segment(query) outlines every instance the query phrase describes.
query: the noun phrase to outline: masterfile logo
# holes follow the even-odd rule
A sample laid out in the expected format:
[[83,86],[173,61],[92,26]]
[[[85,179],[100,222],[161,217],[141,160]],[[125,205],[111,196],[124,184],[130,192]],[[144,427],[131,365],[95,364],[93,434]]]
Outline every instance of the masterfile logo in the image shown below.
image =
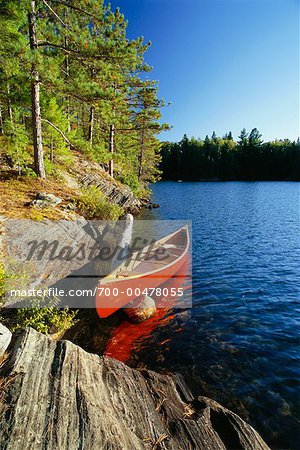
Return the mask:
[[[117,221],[95,221],[79,220],[75,222],[63,221],[55,221],[5,220],[5,241],[6,255],[5,259],[6,285],[5,307],[30,307],[34,299],[43,299],[43,307],[54,299],[62,307],[67,306],[77,308],[95,308],[96,303],[105,309],[119,304],[121,309],[137,297],[152,296],[160,300],[177,297],[182,299],[181,289],[168,291],[168,280],[176,275],[183,282],[191,277],[191,267],[183,264],[187,257],[190,245],[191,226],[181,221],[135,221],[126,219]],[[18,279],[13,275],[18,273]]]

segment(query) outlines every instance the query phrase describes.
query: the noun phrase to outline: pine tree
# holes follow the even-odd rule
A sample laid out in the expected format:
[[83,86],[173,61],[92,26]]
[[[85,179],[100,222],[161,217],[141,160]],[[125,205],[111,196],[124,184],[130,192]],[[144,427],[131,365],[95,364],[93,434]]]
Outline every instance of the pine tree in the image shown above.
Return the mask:
[[249,145],[252,146],[258,146],[262,144],[263,143],[262,136],[259,132],[257,128],[253,128],[249,135]]
[[245,128],[243,128],[239,137],[238,136],[239,141],[238,139],[238,144],[241,146],[246,146],[248,143],[248,134]]
[[159,143],[155,136],[168,126],[159,125],[160,109],[164,104],[158,98],[156,82],[145,81],[142,75],[152,70],[143,60],[150,43],[145,44],[141,38],[129,40],[126,34],[127,22],[118,9],[114,12],[100,0],[71,0],[67,2],[56,0],[22,0],[17,3],[12,0],[2,0],[0,23],[4,38],[0,44],[0,130],[11,143],[24,133],[33,143],[36,174],[44,179],[45,172],[54,171],[51,165],[70,158],[70,150],[76,148],[107,166],[110,174],[114,175],[114,165],[118,177],[126,176],[120,171],[132,171],[126,157],[135,162],[133,175],[145,181],[155,175],[158,158]]

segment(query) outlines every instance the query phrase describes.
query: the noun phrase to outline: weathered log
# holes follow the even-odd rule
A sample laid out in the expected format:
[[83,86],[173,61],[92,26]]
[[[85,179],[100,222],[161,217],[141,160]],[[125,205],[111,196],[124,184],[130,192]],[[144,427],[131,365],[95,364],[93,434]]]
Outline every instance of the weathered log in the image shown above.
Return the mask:
[[8,348],[9,356],[1,367],[0,376],[1,388],[0,405],[0,448],[8,450],[67,450],[84,449],[88,450],[111,449],[137,450],[142,449],[173,449],[225,450],[230,449],[265,450],[269,448],[257,433],[235,414],[213,401],[203,397],[194,399],[180,377],[158,374],[147,370],[139,371],[130,368],[116,360],[87,353],[77,346],[67,341],[55,341],[31,329],[27,329],[14,338]]

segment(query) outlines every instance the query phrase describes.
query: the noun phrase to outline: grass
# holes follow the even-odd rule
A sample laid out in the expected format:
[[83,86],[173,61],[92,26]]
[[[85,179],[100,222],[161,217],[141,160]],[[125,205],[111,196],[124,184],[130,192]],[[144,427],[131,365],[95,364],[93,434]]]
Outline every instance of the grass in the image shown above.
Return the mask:
[[109,202],[99,189],[95,186],[91,186],[84,189],[82,193],[78,198],[76,202],[79,212],[83,214],[86,218],[91,219],[113,220],[117,220],[124,212],[123,208],[115,204]]
[[64,210],[59,207],[52,207],[40,209],[28,205],[35,197],[40,192],[44,192],[51,193],[63,199],[64,202],[70,202],[79,194],[70,189],[54,178],[50,178],[46,180],[42,180],[35,178],[17,175],[11,171],[4,171],[0,173],[0,216],[3,215],[7,218],[41,220],[45,219],[56,220],[66,218],[66,214]]

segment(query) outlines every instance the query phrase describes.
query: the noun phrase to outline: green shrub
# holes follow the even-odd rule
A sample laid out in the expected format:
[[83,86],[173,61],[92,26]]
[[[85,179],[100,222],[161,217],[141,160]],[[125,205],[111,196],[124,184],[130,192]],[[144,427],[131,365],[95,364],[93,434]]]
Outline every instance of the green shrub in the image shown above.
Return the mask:
[[142,199],[146,199],[150,200],[151,196],[151,191],[146,185],[140,184],[140,185],[136,191],[134,193],[137,198]]
[[36,178],[37,176],[33,169],[30,167],[25,167],[23,171],[24,175],[31,178]]
[[126,173],[119,176],[119,180],[124,184],[125,184],[130,187],[134,194],[137,191],[140,185],[137,175],[132,173]]
[[5,121],[5,135],[2,141],[3,148],[5,153],[9,158],[13,167],[17,168],[20,174],[24,174],[30,167],[32,163],[32,156],[28,150],[29,148],[29,141],[27,133],[24,125],[18,124],[13,124],[8,121]]
[[44,161],[45,170],[48,175],[55,176],[56,174],[56,167],[54,163],[52,162],[47,158],[45,158]]
[[31,327],[40,332],[46,334],[53,332],[58,332],[67,330],[76,323],[75,317],[76,317],[78,311],[72,311],[68,308],[60,309],[56,306],[60,300],[56,299],[45,300],[35,299],[31,301],[30,307],[17,309],[16,325],[13,327],[13,331],[27,327]]
[[[62,135],[48,122],[44,120],[43,125],[43,138],[45,153],[45,169],[47,174],[55,176],[56,174],[57,166],[69,167],[68,165],[72,164],[73,158],[68,145]],[[56,98],[52,97],[44,106],[45,112],[45,119],[49,121],[56,126],[72,141],[74,133],[68,132],[68,125],[69,121],[67,116],[60,105],[58,103]]]
[[82,195],[78,198],[77,202],[77,206],[81,213],[85,215],[88,219],[96,219],[94,218],[105,220],[116,220],[124,213],[123,209],[119,206],[115,204],[110,203],[101,191],[95,186],[91,186],[85,189],[84,188]]

